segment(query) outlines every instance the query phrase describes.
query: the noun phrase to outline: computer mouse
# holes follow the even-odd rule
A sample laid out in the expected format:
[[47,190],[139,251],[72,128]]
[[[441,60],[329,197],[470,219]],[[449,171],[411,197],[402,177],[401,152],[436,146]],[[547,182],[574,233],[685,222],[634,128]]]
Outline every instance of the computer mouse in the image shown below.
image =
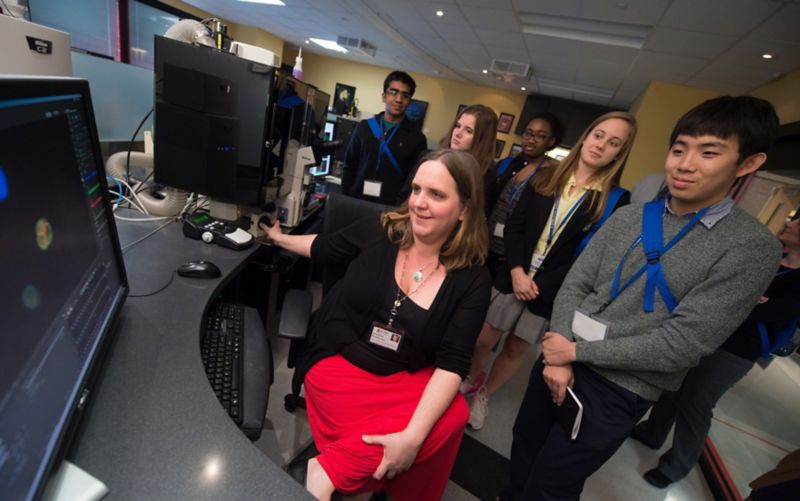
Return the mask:
[[263,215],[259,218],[258,223],[258,225],[264,224],[268,226],[272,226],[272,221],[268,216],[264,215]]
[[199,261],[190,261],[183,264],[177,269],[178,275],[193,278],[216,278],[221,276],[221,271],[218,266],[210,262],[201,260]]

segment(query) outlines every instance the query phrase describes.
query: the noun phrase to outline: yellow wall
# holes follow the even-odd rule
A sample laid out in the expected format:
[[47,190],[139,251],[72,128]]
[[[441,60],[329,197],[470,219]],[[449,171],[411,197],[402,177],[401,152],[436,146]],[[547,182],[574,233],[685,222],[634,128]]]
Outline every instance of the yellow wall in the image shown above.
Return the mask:
[[[497,138],[505,141],[503,156],[507,155],[513,143],[521,143],[521,138],[513,133],[527,95],[521,91],[516,93],[503,91],[499,89],[409,72],[418,85],[414,98],[429,103],[424,124],[425,133],[428,139],[437,143],[447,132],[460,104],[483,104],[491,107],[498,115],[502,112],[509,113],[515,116],[511,134],[498,134]],[[336,82],[356,86],[357,106],[362,113],[362,118],[367,118],[366,113],[376,113],[384,110],[381,98],[383,82],[388,73],[395,69],[359,63],[310,53],[303,51],[303,80],[334,96]],[[294,65],[296,49],[287,47],[283,59],[286,64]]]
[[652,81],[642,95],[637,99],[635,107],[632,111],[637,118],[638,128],[637,136],[626,165],[621,181],[623,187],[632,188],[636,182],[646,175],[662,171],[668,147],[669,136],[676,122],[683,114],[696,105],[706,100],[721,95],[715,91],[656,81]]
[[780,78],[755,89],[750,94],[770,101],[775,107],[782,125],[783,124],[800,121],[800,68]]

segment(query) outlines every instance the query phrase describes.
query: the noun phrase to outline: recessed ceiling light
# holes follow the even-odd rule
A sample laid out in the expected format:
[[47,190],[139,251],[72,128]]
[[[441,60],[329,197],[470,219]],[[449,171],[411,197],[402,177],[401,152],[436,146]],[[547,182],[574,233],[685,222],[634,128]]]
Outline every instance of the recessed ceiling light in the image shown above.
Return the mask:
[[524,86],[519,89],[522,91],[526,91],[526,86],[525,88]]
[[305,41],[305,44],[309,44],[310,42],[307,38]]
[[349,51],[344,47],[340,46],[336,41],[313,38],[308,39],[314,43],[326,49],[335,51],[343,53],[347,53]]
[[766,54],[762,54],[762,58],[765,59],[772,59],[773,57],[773,55],[768,53],[764,53]]
[[241,2],[254,3],[269,5],[281,6],[285,6],[284,2],[280,0],[237,0]]
[[488,70],[487,69],[483,69],[482,72],[484,74],[488,74]]
[[440,17],[444,16],[444,11],[440,10],[437,10],[436,13],[437,16]]

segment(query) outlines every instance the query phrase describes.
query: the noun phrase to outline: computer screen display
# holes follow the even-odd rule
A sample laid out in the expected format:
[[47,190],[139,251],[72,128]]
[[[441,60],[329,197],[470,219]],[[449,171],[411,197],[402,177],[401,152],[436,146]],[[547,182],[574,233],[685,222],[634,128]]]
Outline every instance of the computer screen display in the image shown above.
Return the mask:
[[32,499],[39,494],[49,474],[61,458],[81,411],[93,396],[91,392],[94,374],[129,288],[105,181],[87,81],[70,79],[0,79],[0,222],[3,228],[3,243],[0,247],[0,317],[4,322],[0,334],[0,490],[4,499]]
[[215,49],[155,36],[155,98],[154,169],[156,181],[176,188],[207,195],[228,202],[257,205],[261,204],[261,188],[267,181],[265,167],[267,154],[266,143],[269,119],[269,108],[275,69]]
[[[332,155],[326,155],[319,161],[319,165],[310,169],[310,174],[314,176],[326,176],[330,173],[330,169],[332,160]],[[324,128],[324,134],[323,141],[333,141],[336,123],[331,121],[326,121]]]

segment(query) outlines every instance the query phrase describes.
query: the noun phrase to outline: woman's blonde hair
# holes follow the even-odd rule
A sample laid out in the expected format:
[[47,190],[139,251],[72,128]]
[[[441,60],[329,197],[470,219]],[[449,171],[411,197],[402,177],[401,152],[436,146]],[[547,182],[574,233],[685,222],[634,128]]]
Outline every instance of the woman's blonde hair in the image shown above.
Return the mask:
[[[440,260],[447,272],[482,264],[488,252],[488,231],[484,215],[484,204],[483,183],[474,157],[466,152],[447,149],[438,149],[427,154],[420,160],[420,165],[429,161],[439,161],[444,165],[455,182],[457,193],[464,208],[464,217],[456,225],[440,249]],[[410,247],[414,240],[409,213],[408,199],[395,211],[389,211],[382,214],[381,221],[389,234],[389,238],[404,249]]]
[[439,148],[449,148],[454,128],[463,115],[468,114],[475,117],[476,122],[473,139],[472,143],[468,152],[474,156],[477,161],[480,170],[480,174],[483,175],[493,166],[496,149],[496,144],[497,114],[489,107],[478,104],[468,106],[461,111],[451,125],[447,133],[441,140],[439,144]]
[[637,132],[637,123],[635,118],[632,114],[622,111],[614,111],[602,115],[594,120],[584,131],[570,152],[557,167],[542,172],[543,175],[535,176],[531,183],[534,190],[545,196],[559,196],[563,191],[571,176],[577,169],[583,142],[594,129],[601,123],[610,119],[621,119],[629,124],[629,134],[622,148],[616,158],[594,175],[591,181],[598,181],[602,186],[602,192],[589,191],[591,217],[591,221],[597,221],[603,213],[608,196],[612,188],[618,185],[622,167],[630,151]]

